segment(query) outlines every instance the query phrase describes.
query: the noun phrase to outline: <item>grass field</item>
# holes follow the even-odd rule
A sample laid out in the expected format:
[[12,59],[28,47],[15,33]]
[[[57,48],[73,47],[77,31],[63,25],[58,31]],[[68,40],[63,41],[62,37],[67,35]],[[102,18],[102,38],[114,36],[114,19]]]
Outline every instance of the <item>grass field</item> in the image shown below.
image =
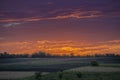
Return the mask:
[[[56,72],[44,73],[44,76],[43,74],[40,80],[119,80],[120,78],[120,71],[112,70],[114,72],[110,72],[107,70],[105,70],[102,72],[98,70],[94,71],[95,70],[91,70],[87,72],[85,67],[84,69],[82,68],[84,70],[80,71],[80,70],[75,71],[77,70],[74,70],[70,71],[72,70],[61,72]],[[0,71],[0,80],[36,80],[35,77],[35,72],[3,72],[1,73]],[[78,78],[76,74],[80,72],[81,74],[82,72],[82,77],[80,78]],[[62,73],[63,75],[62,79],[59,79],[59,74]],[[91,67],[88,68],[91,69]],[[102,67],[101,69],[103,69]],[[115,69],[114,67],[113,69]]]
[[19,79],[27,77],[33,76],[35,72],[21,72],[15,71],[15,72],[3,71],[5,72],[0,72],[0,80],[7,80],[11,79],[9,80],[13,79],[11,80],[18,79]]
[[[117,75],[120,75],[120,58],[116,58],[108,57],[110,58],[101,57],[97,58],[93,57],[95,58],[22,58],[4,59],[0,59],[0,80],[20,80],[35,80],[34,78],[34,74],[36,71],[41,72],[48,72],[50,73],[42,76],[42,80],[59,80],[61,79],[58,79],[59,71],[64,70],[62,73],[64,77],[64,78],[60,80],[119,80],[120,80],[120,77]],[[96,61],[101,65],[97,67],[91,67],[90,64],[91,61]],[[82,72],[82,78],[80,79],[76,77],[76,73],[78,72]],[[6,71],[8,72],[5,72]]]
[[100,64],[100,66],[105,67],[116,67],[120,68],[120,64]]
[[81,72],[120,72],[120,68],[116,67],[118,68],[114,67],[94,67],[90,66],[86,66],[84,67],[80,67],[67,70],[64,71],[75,71],[78,72],[76,71]]
[[[120,63],[120,59],[118,58],[109,58],[111,57],[107,58],[102,57],[100,58],[22,58],[6,59],[0,59],[0,71],[34,71],[49,72],[53,72],[61,70],[69,69],[77,67],[88,66],[91,61],[96,61],[101,64],[118,64]],[[105,66],[107,65],[102,65]]]
[[[87,72],[81,73],[83,75],[79,78],[76,74],[79,72],[63,72],[62,75],[63,75],[61,79],[59,77],[60,73],[58,71],[57,73],[53,73],[45,75],[42,76],[40,80],[120,80],[120,75],[119,77],[120,73],[120,72],[110,72],[112,73],[104,72],[89,72],[85,73]],[[35,80],[35,76],[32,76],[27,78],[21,79],[19,80]]]

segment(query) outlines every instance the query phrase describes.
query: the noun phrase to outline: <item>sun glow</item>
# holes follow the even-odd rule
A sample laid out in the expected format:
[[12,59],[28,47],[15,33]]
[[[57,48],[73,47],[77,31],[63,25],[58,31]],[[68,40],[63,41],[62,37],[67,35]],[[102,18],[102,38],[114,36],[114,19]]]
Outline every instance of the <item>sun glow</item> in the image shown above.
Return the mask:
[[84,42],[70,41],[52,41],[42,40],[44,41],[40,40],[42,41],[38,41],[22,42],[16,42],[2,43],[0,46],[0,52],[6,52],[4,51],[11,53],[18,54],[22,54],[27,53],[31,54],[35,52],[42,51],[53,54],[62,55],[67,54],[65,55],[70,55],[72,53],[77,56],[78,55],[83,55],[81,56],[88,55],[94,55],[96,53],[102,53],[100,54],[107,53],[114,53],[119,54],[120,52],[120,40],[113,41],[101,42],[96,43],[92,44]]

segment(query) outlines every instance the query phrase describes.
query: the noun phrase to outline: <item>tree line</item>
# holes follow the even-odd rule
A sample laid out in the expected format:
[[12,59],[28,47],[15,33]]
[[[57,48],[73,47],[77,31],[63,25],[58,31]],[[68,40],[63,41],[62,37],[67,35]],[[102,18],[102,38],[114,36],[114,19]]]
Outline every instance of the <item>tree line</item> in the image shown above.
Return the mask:
[[100,54],[91,55],[81,56],[75,56],[74,53],[72,53],[69,55],[63,54],[62,56],[58,55],[53,55],[49,53],[43,52],[39,51],[41,52],[37,52],[32,54],[10,54],[6,52],[2,53],[0,53],[0,58],[55,58],[53,57],[57,58],[61,57],[65,58],[69,57],[73,58],[71,57],[120,57],[120,55],[114,54],[114,53]]

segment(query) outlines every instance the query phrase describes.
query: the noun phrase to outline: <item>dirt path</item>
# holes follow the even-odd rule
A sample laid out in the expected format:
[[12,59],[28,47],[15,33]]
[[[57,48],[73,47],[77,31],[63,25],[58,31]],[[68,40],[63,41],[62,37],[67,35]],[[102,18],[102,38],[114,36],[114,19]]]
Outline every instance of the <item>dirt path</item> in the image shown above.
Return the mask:
[[81,67],[68,70],[65,71],[75,71],[88,72],[120,72],[120,68],[107,67],[94,67],[89,66],[85,67]]

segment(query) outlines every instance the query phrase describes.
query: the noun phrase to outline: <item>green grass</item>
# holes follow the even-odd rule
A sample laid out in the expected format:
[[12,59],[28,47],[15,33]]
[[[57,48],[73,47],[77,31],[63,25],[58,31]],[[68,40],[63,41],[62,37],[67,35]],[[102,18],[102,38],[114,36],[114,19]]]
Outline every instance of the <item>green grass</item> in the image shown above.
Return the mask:
[[[112,72],[110,73],[104,72],[105,73],[101,72],[97,73],[99,72],[90,72],[84,73],[86,72],[82,73],[82,77],[80,78],[78,78],[76,74],[79,72],[62,72],[63,76],[62,79],[58,79],[60,78],[58,77],[60,73],[61,72],[55,72],[57,73],[52,73],[45,75],[44,74],[40,80],[120,80],[120,72]],[[19,80],[35,80],[34,76],[32,76],[27,78],[21,79]]]

